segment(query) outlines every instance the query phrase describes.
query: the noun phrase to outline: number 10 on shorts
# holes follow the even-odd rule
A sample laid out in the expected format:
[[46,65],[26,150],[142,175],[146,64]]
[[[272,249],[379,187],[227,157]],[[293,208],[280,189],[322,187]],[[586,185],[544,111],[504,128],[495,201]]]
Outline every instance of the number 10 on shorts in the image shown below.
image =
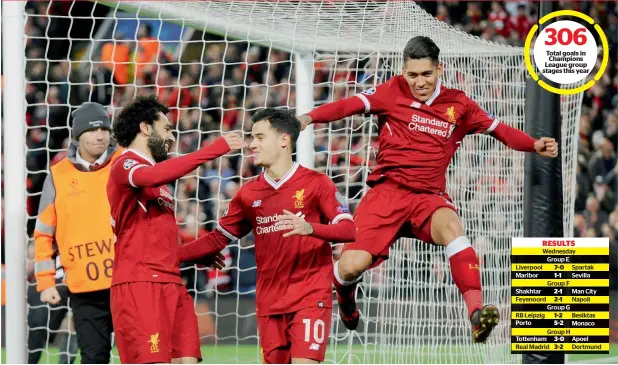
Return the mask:
[[[317,319],[312,322],[312,319],[306,317],[303,321],[305,331],[304,342],[313,342],[317,344],[322,344],[325,338],[325,324],[323,320]],[[311,335],[313,332],[313,336]]]

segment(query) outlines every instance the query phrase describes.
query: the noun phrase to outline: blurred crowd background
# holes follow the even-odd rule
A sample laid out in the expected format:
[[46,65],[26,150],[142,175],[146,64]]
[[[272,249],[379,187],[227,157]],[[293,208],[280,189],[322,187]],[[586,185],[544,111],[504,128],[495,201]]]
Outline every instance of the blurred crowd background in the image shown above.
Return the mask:
[[[27,3],[26,40],[27,145],[28,233],[31,238],[37,213],[40,192],[49,167],[63,158],[70,142],[71,111],[85,101],[95,101],[108,107],[111,116],[137,95],[156,93],[172,110],[170,117],[176,128],[177,142],[174,150],[182,155],[209,143],[223,131],[243,129],[249,135],[253,110],[267,106],[287,106],[294,109],[295,91],[289,84],[294,82],[294,68],[290,53],[254,46],[242,41],[224,41],[221,37],[197,32],[187,35],[180,26],[153,21],[139,23],[129,17],[105,32],[103,20],[110,8],[89,2],[31,1]],[[560,8],[581,11],[591,16],[604,29],[610,44],[610,61],[604,76],[584,94],[579,132],[574,236],[609,237],[615,247],[618,230],[618,167],[616,160],[618,141],[618,29],[616,1],[559,1]],[[180,240],[188,241],[210,230],[244,180],[261,173],[246,155],[237,155],[207,163],[172,186],[177,199],[177,219],[181,232]],[[523,1],[491,2],[437,1],[418,4],[441,21],[485,40],[521,46],[529,29],[537,20],[538,4]],[[334,123],[328,128],[316,126],[316,167],[330,173],[354,206],[363,191],[364,165],[371,165],[373,161],[366,161],[369,149],[377,149],[376,141],[362,132],[369,131],[362,117]],[[209,296],[233,290],[252,296],[255,285],[253,238],[249,236],[225,251],[230,269],[217,272],[204,269],[183,271],[189,288],[199,295]],[[340,99],[350,94],[347,85],[370,79],[377,60],[370,57],[362,61],[336,60],[326,57],[315,62],[314,97],[317,104]],[[105,38],[95,38],[94,34],[107,34]]]

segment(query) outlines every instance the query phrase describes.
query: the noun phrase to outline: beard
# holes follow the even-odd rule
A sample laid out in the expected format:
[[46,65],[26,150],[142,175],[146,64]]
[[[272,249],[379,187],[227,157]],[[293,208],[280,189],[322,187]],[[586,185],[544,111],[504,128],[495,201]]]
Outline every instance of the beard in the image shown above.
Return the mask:
[[149,136],[147,141],[147,145],[149,148],[153,158],[157,162],[161,162],[166,160],[168,156],[165,146],[165,140],[159,135],[154,131]]

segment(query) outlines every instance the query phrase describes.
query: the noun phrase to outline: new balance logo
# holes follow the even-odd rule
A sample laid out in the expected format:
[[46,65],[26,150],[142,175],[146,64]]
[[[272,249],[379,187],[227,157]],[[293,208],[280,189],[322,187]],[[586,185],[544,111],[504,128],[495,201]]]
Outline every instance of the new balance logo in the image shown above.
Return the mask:
[[421,106],[422,105],[418,102],[413,102],[411,105],[411,107],[416,108],[420,108]]
[[318,351],[320,349],[320,345],[315,343],[312,343],[309,348],[309,350],[313,350]]
[[253,208],[260,207],[262,202],[261,200],[255,200],[252,205]]

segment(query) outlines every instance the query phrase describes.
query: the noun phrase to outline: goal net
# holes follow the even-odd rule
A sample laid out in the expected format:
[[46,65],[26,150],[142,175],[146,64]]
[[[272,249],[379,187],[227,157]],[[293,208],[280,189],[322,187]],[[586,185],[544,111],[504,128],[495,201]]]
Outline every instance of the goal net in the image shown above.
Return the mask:
[[[170,118],[176,127],[175,154],[187,154],[225,131],[242,129],[249,139],[252,112],[266,106],[283,106],[303,113],[318,105],[350,96],[383,82],[401,71],[403,45],[413,36],[428,35],[439,45],[445,67],[444,84],[464,91],[503,122],[523,130],[526,77],[522,49],[495,44],[473,37],[436,20],[413,2],[405,1],[161,1],[37,3],[26,10],[26,42],[28,130],[29,225],[33,225],[40,188],[51,164],[60,159],[70,142],[70,111],[85,101],[97,101],[109,107],[110,113],[117,114],[123,104],[136,96],[155,92],[172,110]],[[334,312],[326,362],[417,363],[515,363],[521,360],[510,352],[510,238],[523,235],[524,154],[509,149],[488,136],[469,136],[463,141],[448,172],[448,190],[457,205],[467,232],[481,260],[485,302],[497,304],[503,319],[486,345],[471,345],[470,327],[463,301],[450,276],[449,264],[443,250],[409,238],[396,243],[389,261],[366,274],[359,291],[359,303],[363,319],[357,332],[347,332]],[[255,313],[255,262],[252,236],[231,244],[225,252],[229,267],[216,273],[200,267],[186,267],[181,270],[195,300],[203,344],[204,362],[261,362]],[[305,131],[298,144],[298,160],[331,176],[354,210],[366,190],[364,180],[373,167],[378,148],[376,120],[368,116],[356,116]],[[241,184],[260,172],[245,153],[211,162],[173,184],[181,239],[190,240],[212,228]],[[563,131],[561,144],[563,160],[565,232],[572,232],[576,146],[581,94],[562,98]],[[50,361],[68,350],[54,342],[32,351],[42,351]],[[74,333],[64,327],[52,328],[47,324],[47,334]]]

